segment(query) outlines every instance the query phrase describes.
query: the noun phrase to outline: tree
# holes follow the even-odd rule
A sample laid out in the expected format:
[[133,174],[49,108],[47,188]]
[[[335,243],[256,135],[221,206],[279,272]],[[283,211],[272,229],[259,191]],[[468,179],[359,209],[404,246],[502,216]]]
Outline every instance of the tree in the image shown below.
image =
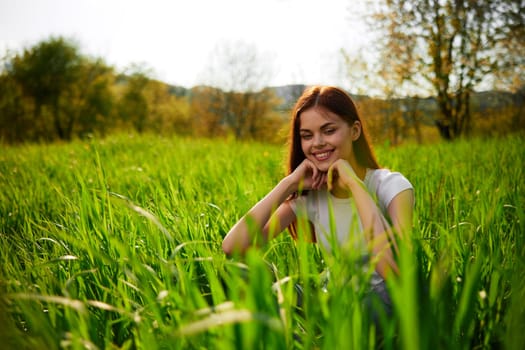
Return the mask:
[[[397,145],[408,132],[408,128],[413,128],[417,143],[421,141],[421,118],[415,109],[420,98],[413,92],[426,89],[418,82],[408,78],[410,74],[405,73],[412,68],[406,65],[396,66],[389,64],[391,52],[379,52],[379,63],[374,62],[374,59],[368,59],[361,53],[351,54],[342,48],[341,52],[345,63],[346,75],[350,81],[350,92],[358,95],[377,96],[381,100],[373,99],[366,100],[366,104],[373,104],[375,112],[384,117],[373,121],[377,124],[373,126],[381,140],[387,136],[391,145]],[[393,54],[398,58],[403,57],[403,52]]]
[[262,126],[261,119],[267,118],[279,103],[277,97],[269,90],[265,90],[272,73],[270,60],[264,57],[255,46],[242,42],[226,44],[220,44],[213,50],[210,60],[210,64],[205,74],[203,85],[211,87],[197,90],[199,100],[203,102],[203,92],[207,92],[206,115],[211,119],[210,124],[220,128],[225,128],[234,135],[236,139],[257,138]]
[[60,106],[61,97],[73,87],[79,80],[82,62],[82,58],[76,45],[70,41],[63,38],[52,38],[38,44],[32,48],[24,50],[23,54],[14,56],[10,69],[10,73],[14,79],[21,87],[25,95],[31,97],[34,102],[34,121],[39,121],[42,117],[42,108],[46,107],[50,109],[55,132],[60,139],[67,140],[71,138],[74,121],[73,116],[62,113]]
[[125,84],[124,92],[121,98],[119,108],[120,117],[127,123],[129,123],[134,127],[137,132],[141,133],[145,131],[147,126],[147,120],[149,111],[149,107],[145,93],[149,83],[150,83],[150,74],[148,70],[140,65],[134,64],[126,70],[126,71],[121,77]]
[[224,124],[223,111],[224,106],[223,95],[220,89],[207,86],[197,86],[192,88],[189,96],[189,100],[192,129],[195,136],[215,137],[224,136],[226,132]]
[[70,140],[73,136],[96,132],[104,133],[113,105],[113,92],[114,70],[99,59],[94,59],[81,55],[76,44],[63,38],[51,38],[25,50],[20,54],[13,54],[4,58],[4,68],[0,77],[0,87],[1,93],[0,104],[3,139],[13,142],[28,140],[51,140],[55,139]]
[[386,0],[375,16],[375,26],[379,24],[384,33],[382,47],[387,54],[382,56],[385,65],[390,66],[396,76],[413,81],[423,79],[429,83],[432,92],[436,97],[441,117],[436,119],[435,123],[442,137],[451,140],[469,131],[471,120],[470,101],[472,93],[477,89],[493,85],[497,77],[523,75],[525,39],[524,31],[525,5],[524,0],[490,0],[484,1],[462,0]]
[[160,81],[151,80],[144,92],[149,108],[148,124],[153,131],[160,134],[167,134],[176,133],[180,135],[185,135],[190,134],[190,123],[188,110],[189,108],[186,96],[178,96],[172,91],[172,87]]
[[24,102],[24,96],[20,87],[9,74],[4,73],[0,75],[0,138],[4,141],[12,143],[15,142],[19,142],[29,137],[28,132],[31,127],[31,121],[28,117],[27,105]]
[[111,123],[108,117],[112,115],[115,99],[112,89],[115,78],[114,69],[108,66],[101,60],[90,60],[83,58],[81,68],[79,74],[79,81],[72,85],[71,89],[66,92],[63,97],[62,104],[64,110],[64,114],[69,116],[75,126],[74,133],[81,136],[94,133],[105,134]]

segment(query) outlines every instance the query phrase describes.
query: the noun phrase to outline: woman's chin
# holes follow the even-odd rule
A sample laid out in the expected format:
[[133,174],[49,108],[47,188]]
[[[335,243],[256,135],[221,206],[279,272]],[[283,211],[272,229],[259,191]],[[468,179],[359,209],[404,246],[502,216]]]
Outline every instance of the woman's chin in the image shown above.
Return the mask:
[[319,171],[324,172],[328,172],[329,169],[332,164],[334,163],[335,159],[332,159],[332,157],[322,161],[312,157],[313,158],[309,158],[313,163]]
[[319,171],[324,172],[328,172],[329,169],[332,163],[332,162],[325,161],[323,162],[317,162],[316,166]]

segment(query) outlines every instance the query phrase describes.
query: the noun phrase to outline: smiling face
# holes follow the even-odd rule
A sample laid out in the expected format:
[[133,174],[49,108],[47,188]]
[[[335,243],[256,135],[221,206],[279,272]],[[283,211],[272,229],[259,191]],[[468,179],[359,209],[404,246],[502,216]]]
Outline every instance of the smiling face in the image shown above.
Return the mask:
[[337,87],[316,85],[305,89],[303,93],[298,99],[292,111],[289,133],[288,174],[291,174],[307,157],[319,167],[321,171],[327,170],[334,160],[342,158],[347,160],[355,171],[380,168],[367,136],[356,106],[349,94]]
[[324,172],[328,170],[331,164],[338,159],[345,159],[351,164],[355,164],[355,157],[353,153],[353,141],[359,136],[360,130],[360,125],[358,121],[351,126],[336,114],[319,107],[313,107],[303,111],[300,115],[300,125],[299,132],[302,150],[307,159],[311,160],[319,170]]

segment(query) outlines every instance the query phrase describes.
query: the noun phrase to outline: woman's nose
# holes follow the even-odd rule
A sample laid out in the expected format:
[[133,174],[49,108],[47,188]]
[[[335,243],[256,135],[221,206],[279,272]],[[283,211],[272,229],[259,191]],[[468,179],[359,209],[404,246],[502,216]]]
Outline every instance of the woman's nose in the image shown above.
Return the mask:
[[314,146],[320,147],[318,146],[324,146],[324,139],[322,135],[323,134],[318,134],[314,135]]

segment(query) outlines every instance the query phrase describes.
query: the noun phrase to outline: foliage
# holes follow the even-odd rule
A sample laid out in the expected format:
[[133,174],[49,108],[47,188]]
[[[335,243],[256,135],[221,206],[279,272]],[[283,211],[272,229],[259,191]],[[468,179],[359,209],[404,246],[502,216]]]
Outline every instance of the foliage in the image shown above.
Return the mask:
[[[46,142],[108,135],[117,132],[155,133],[166,136],[176,135],[230,138],[278,143],[282,142],[290,110],[305,86],[299,85],[276,87],[263,87],[271,72],[258,52],[252,47],[243,43],[217,51],[209,77],[211,83],[225,85],[227,89],[220,89],[206,84],[189,89],[170,85],[152,78],[153,72],[142,64],[135,64],[119,73],[101,59],[91,58],[80,53],[76,43],[60,37],[40,42],[20,53],[3,57],[3,69],[0,74],[0,142],[9,144],[30,141]],[[434,122],[438,117],[439,98],[401,97],[391,88],[386,99],[356,96],[363,118],[367,120],[373,138],[392,145],[414,140],[419,143],[432,142],[439,136]],[[473,119],[470,126],[471,136],[484,135],[501,135],[525,128],[524,88],[508,92],[476,93],[469,96],[468,110]],[[389,79],[368,67],[360,70],[375,76],[374,85],[385,87],[398,87],[398,82]],[[501,71],[498,79],[505,81],[512,77]]]
[[281,116],[276,115],[275,109],[281,102],[269,88],[256,89],[264,82],[264,71],[260,71],[252,47],[244,46],[241,52],[231,49],[222,56],[224,67],[214,67],[220,73],[220,79],[229,79],[230,90],[200,87],[178,94],[175,88],[151,78],[153,72],[143,65],[135,63],[118,75],[100,59],[92,59],[82,55],[73,41],[60,37],[43,41],[15,56],[5,58],[5,68],[0,76],[0,129],[3,140],[11,143],[30,140],[67,140],[88,135],[104,135],[113,131],[132,130],[139,133],[150,132],[167,135],[172,134],[186,135],[217,136],[231,135],[239,139],[275,139],[274,135],[268,135],[268,125],[282,124]]
[[149,106],[144,93],[150,80],[147,73],[140,71],[140,67],[135,71],[129,73],[123,78],[126,82],[123,95],[119,104],[119,114],[124,121],[132,125],[137,132],[141,133],[145,131],[145,126],[149,112]]
[[525,8],[522,0],[495,0],[478,2],[474,1],[452,0],[443,1],[433,0],[418,1],[408,0],[386,0],[374,15],[372,26],[381,30],[381,60],[386,83],[385,89],[391,91],[410,82],[416,94],[420,94],[422,85],[430,88],[430,94],[436,96],[441,116],[434,121],[442,137],[449,140],[460,136],[472,130],[471,96],[474,90],[487,89],[504,86],[506,91],[515,91],[525,84],[523,73],[525,43],[523,34],[525,30]]
[[113,104],[112,95],[108,92],[114,79],[112,70],[99,60],[91,60],[81,55],[75,43],[60,37],[43,41],[12,58],[0,78],[0,88],[6,93],[1,96],[2,105],[0,117],[2,121],[2,136],[9,141],[34,140],[52,140],[57,138],[61,140],[70,140],[73,136],[98,130],[104,130]]
[[190,97],[190,112],[193,116],[193,129],[196,135],[202,137],[212,137],[230,135],[240,140],[281,141],[279,137],[275,135],[275,131],[283,127],[287,115],[283,116],[276,111],[281,102],[270,88],[255,92],[247,92],[225,91],[216,88],[200,86],[192,89]]
[[[388,280],[395,307],[393,319],[386,321],[382,339],[377,337],[363,304],[367,276],[350,252],[336,252],[333,257],[324,256],[315,245],[294,241],[285,234],[244,257],[225,258],[219,244],[229,228],[249,207],[268,192],[284,173],[282,146],[203,139],[163,138],[147,134],[122,136],[61,144],[9,146],[0,155],[0,296],[0,342],[8,348],[128,348],[147,349],[184,348],[299,348],[372,348],[381,340],[385,348],[421,349],[426,348],[459,349],[504,347],[515,350],[524,343],[524,230],[523,150],[525,139],[521,136],[463,141],[426,146],[406,145],[396,149],[377,147],[378,158],[386,167],[403,172],[415,184],[416,201],[413,237],[400,246],[401,278]],[[296,290],[298,283],[304,289],[300,301]]]

